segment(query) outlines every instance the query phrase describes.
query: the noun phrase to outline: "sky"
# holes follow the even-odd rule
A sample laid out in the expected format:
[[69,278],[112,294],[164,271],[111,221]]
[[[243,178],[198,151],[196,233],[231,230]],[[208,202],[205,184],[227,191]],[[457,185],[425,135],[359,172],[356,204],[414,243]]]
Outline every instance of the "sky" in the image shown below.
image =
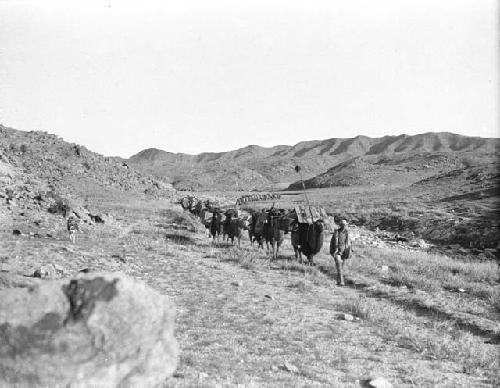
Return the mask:
[[105,155],[128,157],[148,147],[193,154],[208,151],[225,151],[253,144],[264,146],[295,144],[299,141],[363,135],[374,137],[444,131],[473,136],[499,137],[499,8],[497,0],[433,0],[271,1],[146,1],[28,1],[0,0],[0,124],[22,130],[45,130]]

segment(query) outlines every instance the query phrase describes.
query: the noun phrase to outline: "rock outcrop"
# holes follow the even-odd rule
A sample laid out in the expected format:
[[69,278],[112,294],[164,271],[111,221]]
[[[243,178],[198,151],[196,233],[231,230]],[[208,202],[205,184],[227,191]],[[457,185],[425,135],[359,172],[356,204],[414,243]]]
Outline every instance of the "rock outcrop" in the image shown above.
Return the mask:
[[178,362],[178,349],[174,334],[174,306],[167,297],[159,294],[144,284],[118,273],[84,274],[72,279],[48,281],[34,280],[29,287],[0,289],[0,386],[90,386],[97,387],[138,386],[145,387],[157,385],[173,374]]

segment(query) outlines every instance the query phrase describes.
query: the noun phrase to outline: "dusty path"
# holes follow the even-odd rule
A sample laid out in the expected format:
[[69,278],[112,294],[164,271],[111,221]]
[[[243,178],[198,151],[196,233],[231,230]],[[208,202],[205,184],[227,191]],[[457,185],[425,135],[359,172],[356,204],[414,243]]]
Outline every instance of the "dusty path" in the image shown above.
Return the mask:
[[[314,285],[314,279],[286,271],[247,270],[230,263],[204,258],[202,253],[189,253],[165,262],[150,262],[144,266],[150,284],[175,297],[179,310],[179,331],[183,352],[183,361],[175,379],[170,382],[174,385],[189,385],[198,378],[200,383],[282,386],[324,385],[329,386],[360,386],[359,381],[374,375],[383,375],[398,386],[482,386],[481,380],[464,374],[459,365],[422,359],[410,351],[401,348],[380,336],[380,327],[372,327],[364,322],[350,322],[338,319],[340,306],[347,300],[356,299],[358,292],[354,289]],[[300,282],[305,285],[306,291],[297,291],[292,286]],[[287,362],[297,367],[297,371],[287,371]]]
[[[178,309],[177,334],[182,351],[181,362],[175,375],[164,385],[169,386],[319,386],[360,387],[369,376],[384,376],[397,387],[416,386],[480,387],[490,386],[480,373],[464,373],[464,366],[457,362],[432,359],[401,345],[401,341],[392,340],[382,327],[365,320],[347,321],[339,319],[339,314],[362,295],[362,291],[350,287],[338,288],[328,274],[304,273],[291,269],[280,269],[283,263],[273,263],[270,268],[262,253],[248,247],[239,248],[213,247],[200,232],[181,231],[163,224],[160,212],[137,212],[89,234],[73,247],[64,238],[44,240],[2,235],[0,241],[0,253],[10,255],[10,271],[28,274],[39,263],[54,263],[63,266],[69,275],[85,267],[95,270],[119,270],[141,279],[174,299]],[[424,318],[414,317],[424,331],[430,323]],[[243,267],[240,259],[246,256],[258,259]],[[379,300],[381,309],[387,301]]]

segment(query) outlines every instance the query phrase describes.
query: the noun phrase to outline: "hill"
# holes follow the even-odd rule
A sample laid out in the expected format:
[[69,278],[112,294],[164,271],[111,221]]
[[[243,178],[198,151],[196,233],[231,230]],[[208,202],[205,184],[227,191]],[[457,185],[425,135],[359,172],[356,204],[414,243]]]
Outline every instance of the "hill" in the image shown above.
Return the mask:
[[[491,164],[496,158],[496,154],[488,152],[473,152],[469,151],[459,152],[418,152],[412,151],[407,153],[399,154],[369,155],[355,157],[336,165],[325,172],[303,182],[307,188],[316,188],[365,185],[394,185],[401,186],[408,185],[433,176],[455,170],[468,168],[474,166],[485,166]],[[293,190],[302,188],[301,182],[295,182],[288,187]]]
[[293,146],[280,145],[268,148],[252,145],[232,151],[194,155],[172,153],[156,149],[143,150],[129,159],[127,163],[146,172],[169,180],[177,189],[206,190],[245,190],[262,189],[266,190],[286,188],[297,189],[297,177],[293,167],[299,164],[309,187],[328,187],[333,185],[382,184],[389,176],[392,181],[399,182],[401,176],[405,176],[404,182],[414,182],[450,169],[456,169],[463,165],[488,163],[496,159],[500,146],[499,139],[490,139],[464,136],[450,133],[426,133],[412,136],[404,135],[375,138],[360,136],[348,139],[330,138],[332,139],[301,142]]
[[[40,234],[40,224],[61,223],[55,215],[64,213],[65,209],[71,208],[82,220],[91,223],[94,216],[93,203],[97,197],[107,196],[115,198],[125,193],[135,196],[172,197],[174,191],[169,183],[135,170],[118,158],[108,158],[93,152],[82,146],[66,142],[58,136],[38,131],[26,132],[0,126],[0,220],[5,221],[1,224],[12,233],[12,229],[21,230],[26,233]],[[98,216],[101,221],[105,216]]]

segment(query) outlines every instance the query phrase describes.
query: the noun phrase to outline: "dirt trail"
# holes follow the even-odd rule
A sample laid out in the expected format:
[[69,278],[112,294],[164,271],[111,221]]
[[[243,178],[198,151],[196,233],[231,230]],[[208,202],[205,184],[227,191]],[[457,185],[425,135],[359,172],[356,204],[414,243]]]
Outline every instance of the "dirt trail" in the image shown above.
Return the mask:
[[325,386],[360,387],[369,376],[384,376],[396,386],[454,386],[474,387],[489,386],[480,377],[463,373],[463,367],[459,363],[431,360],[386,338],[382,328],[365,321],[345,321],[338,318],[345,303],[359,298],[361,291],[354,288],[338,288],[333,281],[319,282],[313,275],[267,266],[265,261],[248,269],[227,258],[256,254],[252,248],[214,247],[199,233],[154,227],[162,219],[159,212],[115,222],[113,228],[122,232],[112,234],[103,226],[102,235],[94,234],[86,236],[73,247],[64,238],[48,240],[0,235],[0,253],[10,255],[9,269],[13,272],[28,274],[40,263],[53,263],[61,265],[71,274],[87,266],[92,270],[121,271],[144,280],[153,287],[173,298],[178,308],[177,335],[182,351],[181,362],[175,375],[167,382],[166,386]]

